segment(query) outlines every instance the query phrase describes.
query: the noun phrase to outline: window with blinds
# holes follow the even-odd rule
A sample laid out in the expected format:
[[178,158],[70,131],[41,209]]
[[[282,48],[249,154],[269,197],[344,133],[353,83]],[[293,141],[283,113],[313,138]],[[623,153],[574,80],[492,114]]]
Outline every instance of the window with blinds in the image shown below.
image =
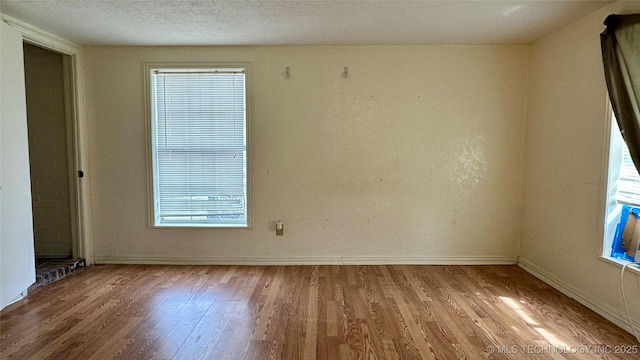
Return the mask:
[[247,147],[246,72],[244,67],[199,68],[149,68],[151,104],[151,130],[153,193],[153,226],[193,226],[248,227],[247,174]]
[[622,161],[620,171],[620,176],[617,185],[616,202],[629,205],[631,206],[640,207],[640,176],[632,161],[626,144],[624,144],[622,154]]

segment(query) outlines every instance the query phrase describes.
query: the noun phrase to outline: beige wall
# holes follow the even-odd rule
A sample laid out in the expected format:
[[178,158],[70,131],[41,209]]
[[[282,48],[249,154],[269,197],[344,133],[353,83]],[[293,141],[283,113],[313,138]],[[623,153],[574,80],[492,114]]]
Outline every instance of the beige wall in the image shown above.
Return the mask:
[[[618,2],[598,12],[539,40],[532,45],[526,135],[523,228],[523,234],[519,256],[523,266],[623,326],[623,309],[618,281],[621,267],[601,260],[603,238],[604,190],[607,175],[605,145],[609,140],[607,136],[608,119],[607,93],[602,67],[599,33],[604,30],[603,21],[608,14],[638,12],[640,8],[639,2]],[[628,298],[633,300],[631,308],[640,309],[640,277],[629,274],[626,289]]]
[[31,190],[32,195],[35,247],[36,256],[51,257],[68,257],[72,255],[71,220],[67,139],[67,133],[64,92],[63,55],[27,43],[24,48],[25,68],[25,77],[29,139]]
[[[529,46],[354,47],[191,47],[184,48],[122,47],[86,47],[86,60],[89,153],[94,251],[96,261],[181,261],[192,262],[253,261],[327,262],[358,261],[515,262],[521,231],[521,190]],[[147,222],[148,212],[143,74],[143,62],[251,62],[251,102],[253,135],[252,176],[253,229],[149,229]],[[280,219],[286,224],[284,237],[275,237],[274,221]],[[349,79],[339,76],[345,66],[349,66]],[[291,78],[283,77],[285,67],[291,67]]]

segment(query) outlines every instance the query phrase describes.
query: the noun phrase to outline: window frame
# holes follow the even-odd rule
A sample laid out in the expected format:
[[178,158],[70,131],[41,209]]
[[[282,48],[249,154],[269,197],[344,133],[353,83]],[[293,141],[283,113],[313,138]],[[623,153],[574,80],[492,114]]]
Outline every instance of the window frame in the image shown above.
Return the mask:
[[603,238],[600,239],[600,257],[607,259],[616,259],[611,256],[611,247],[613,243],[615,232],[621,216],[621,209],[622,205],[617,204],[616,200],[617,184],[621,159],[622,140],[616,123],[615,122],[611,105],[607,97],[605,120],[605,135],[603,143],[603,163],[601,199],[602,213],[602,222]]
[[[148,227],[153,228],[194,228],[233,229],[253,229],[253,206],[251,166],[252,153],[251,110],[251,74],[250,63],[241,62],[225,63],[212,62],[202,63],[181,62],[175,63],[143,62],[144,77],[146,138],[147,158],[147,173]],[[245,113],[246,161],[246,225],[193,223],[158,224],[157,221],[155,201],[156,197],[154,162],[154,124],[153,101],[154,91],[152,87],[152,71],[163,69],[217,69],[229,68],[244,69],[245,75],[245,99],[246,109]]]

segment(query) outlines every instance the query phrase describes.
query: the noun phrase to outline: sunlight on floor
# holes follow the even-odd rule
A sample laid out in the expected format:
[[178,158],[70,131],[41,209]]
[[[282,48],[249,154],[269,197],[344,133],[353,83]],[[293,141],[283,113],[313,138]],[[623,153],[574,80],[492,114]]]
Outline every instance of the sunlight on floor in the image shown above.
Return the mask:
[[564,341],[558,337],[562,337],[562,333],[558,334],[552,333],[546,329],[539,323],[532,319],[531,315],[516,301],[509,297],[499,296],[500,300],[515,312],[521,319],[525,321],[527,325],[530,325],[530,329],[535,332],[543,338],[549,345],[562,348],[569,348],[570,346]]
[[538,328],[534,328],[534,330],[544,337],[547,342],[552,345],[555,346],[566,348],[570,348],[570,346],[566,343],[558,339],[556,336],[545,329],[541,327],[536,327]]
[[521,307],[517,302],[512,299],[508,297],[500,296],[499,298],[507,305],[513,309],[527,324],[534,325],[540,325],[530,317]]

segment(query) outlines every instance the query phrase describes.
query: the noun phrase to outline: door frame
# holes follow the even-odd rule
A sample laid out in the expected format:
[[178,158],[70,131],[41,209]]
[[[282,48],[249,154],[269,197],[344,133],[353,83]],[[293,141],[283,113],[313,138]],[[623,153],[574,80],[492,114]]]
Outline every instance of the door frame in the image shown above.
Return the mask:
[[[1,14],[0,19],[21,33],[23,38],[23,42],[29,43],[43,48],[69,56],[71,72],[69,82],[71,86],[70,113],[66,116],[70,119],[72,136],[68,141],[71,149],[70,158],[73,158],[71,182],[70,186],[73,190],[70,198],[76,210],[72,215],[72,233],[76,234],[72,245],[73,257],[85,257],[87,264],[93,264],[93,245],[91,233],[90,194],[89,180],[86,170],[88,169],[86,123],[86,107],[84,95],[84,61],[83,50],[81,46],[57,36],[44,31],[14,18]],[[75,171],[81,171],[85,174],[81,179]]]

